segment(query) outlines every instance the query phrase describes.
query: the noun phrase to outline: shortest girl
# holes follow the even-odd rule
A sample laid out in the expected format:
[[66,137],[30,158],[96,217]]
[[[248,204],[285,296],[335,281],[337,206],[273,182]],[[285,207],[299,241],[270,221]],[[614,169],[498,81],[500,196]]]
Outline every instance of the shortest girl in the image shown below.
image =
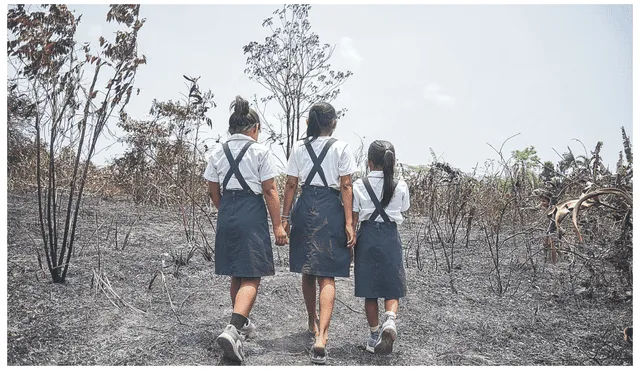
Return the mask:
[[[361,222],[354,255],[355,296],[365,298],[365,311],[370,330],[370,335],[365,344],[366,351],[377,354],[390,354],[393,349],[393,343],[397,336],[395,321],[400,297],[404,297],[406,292],[405,273],[402,257],[402,243],[396,226],[404,221],[401,212],[407,211],[410,205],[408,187],[404,181],[394,179],[395,157],[395,149],[389,141],[375,140],[368,149],[368,166],[371,171],[368,176],[356,181],[353,187],[353,223]],[[378,311],[378,298],[384,298],[385,312],[381,327],[379,324]]]

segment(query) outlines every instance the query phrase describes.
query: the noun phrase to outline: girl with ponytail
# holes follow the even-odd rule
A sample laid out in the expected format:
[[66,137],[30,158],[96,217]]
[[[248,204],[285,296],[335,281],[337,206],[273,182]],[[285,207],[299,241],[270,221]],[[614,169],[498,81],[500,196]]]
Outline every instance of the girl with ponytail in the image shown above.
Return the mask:
[[[389,141],[375,140],[368,149],[368,166],[371,171],[367,176],[353,183],[353,216],[354,230],[358,221],[360,222],[354,256],[355,296],[365,298],[365,311],[370,331],[364,347],[367,351],[377,354],[388,354],[392,352],[397,333],[395,323],[400,297],[404,297],[406,292],[405,273],[402,257],[402,243],[396,226],[403,222],[402,212],[407,211],[410,205],[408,188],[406,182],[394,179],[394,171],[396,162],[395,149]],[[378,298],[384,298],[385,312],[381,327],[379,324]]]
[[275,181],[278,172],[272,152],[265,146],[257,142],[260,129],[260,121],[257,113],[249,107],[249,102],[239,96],[231,103],[230,108],[233,112],[229,119],[229,139],[224,143],[214,148],[203,176],[208,182],[209,196],[218,210],[217,231],[215,238],[215,274],[231,276],[230,289],[232,309],[230,322],[216,340],[223,352],[224,357],[240,362],[244,360],[243,343],[255,331],[256,325],[248,318],[257,296],[261,277],[275,275],[271,239],[267,217],[267,209],[271,217],[276,245],[283,246],[287,241],[287,236],[282,224],[280,214],[280,203]]
[[[351,175],[358,169],[348,143],[332,138],[337,122],[337,113],[330,103],[322,102],[313,105],[310,109],[307,124],[307,137],[295,144],[290,155],[286,172],[288,177],[284,192],[283,215],[283,223],[290,234],[290,272],[302,273],[302,290],[308,315],[308,328],[310,335],[315,336],[311,357],[312,363],[323,364],[327,361],[327,349],[328,331],[335,298],[335,277],[349,277],[350,271],[351,249],[355,243],[355,234],[352,219],[352,188]],[[299,180],[303,184],[300,197],[293,203]],[[319,286],[319,300],[316,295]]]

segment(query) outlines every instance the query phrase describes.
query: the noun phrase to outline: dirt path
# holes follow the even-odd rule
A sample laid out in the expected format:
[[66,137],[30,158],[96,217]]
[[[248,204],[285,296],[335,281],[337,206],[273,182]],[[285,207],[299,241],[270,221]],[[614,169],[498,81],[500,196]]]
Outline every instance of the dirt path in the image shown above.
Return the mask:
[[[39,270],[31,238],[38,238],[34,196],[13,194],[8,196],[7,329],[7,364],[13,365],[225,365],[214,339],[228,322],[231,313],[227,279],[213,275],[213,264],[197,254],[174,276],[172,267],[162,269],[162,259],[169,265],[172,259],[165,255],[184,246],[183,233],[177,216],[167,211],[125,203],[88,199],[81,217],[78,245],[66,284],[52,284]],[[435,262],[427,256],[420,271],[411,260],[407,269],[408,295],[401,302],[397,325],[399,338],[391,356],[373,356],[365,352],[363,345],[368,329],[363,312],[363,300],[353,297],[353,279],[337,279],[337,298],[329,338],[329,365],[631,365],[632,349],[622,338],[621,329],[633,323],[631,301],[614,302],[596,296],[589,298],[567,289],[562,262],[556,266],[545,266],[534,282],[523,282],[516,296],[499,298],[489,290],[486,258],[471,251],[459,253],[460,269],[453,272],[455,293],[451,291],[450,276],[435,268]],[[246,365],[309,365],[309,339],[306,334],[306,316],[300,286],[300,276],[286,270],[286,248],[281,248],[276,276],[264,278],[251,318],[258,326],[257,336],[246,343]],[[140,218],[134,225],[126,248],[115,250],[112,222],[120,222],[119,241],[123,240],[122,229],[133,217]],[[115,293],[127,303],[145,313],[139,313],[96,288],[94,271],[108,279]],[[151,280],[159,270],[163,270],[165,281],[158,275],[149,289]],[[91,237],[96,225],[96,213],[100,231]],[[165,285],[176,312],[171,309]]]

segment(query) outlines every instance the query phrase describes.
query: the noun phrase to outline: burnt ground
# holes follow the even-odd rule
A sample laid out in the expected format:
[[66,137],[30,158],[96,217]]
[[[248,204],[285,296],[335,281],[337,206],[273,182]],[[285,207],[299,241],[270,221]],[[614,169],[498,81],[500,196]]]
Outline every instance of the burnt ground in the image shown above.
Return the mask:
[[[213,275],[213,265],[197,251],[188,264],[176,271],[171,264],[170,253],[186,249],[180,213],[122,202],[86,199],[80,215],[78,241],[65,284],[53,284],[38,266],[34,242],[39,243],[35,196],[8,194],[7,305],[7,365],[226,365],[214,340],[228,322],[231,313],[227,278]],[[632,324],[632,300],[616,300],[578,287],[579,279],[567,274],[568,261],[562,260],[556,265],[539,263],[537,272],[515,274],[512,279],[517,290],[500,297],[490,290],[490,261],[476,240],[466,252],[463,245],[456,253],[457,265],[451,276],[442,270],[442,257],[425,249],[419,261],[409,250],[407,274],[408,296],[401,300],[397,324],[399,336],[391,356],[374,356],[367,353],[362,345],[368,330],[363,311],[363,300],[353,296],[353,279],[337,279],[337,297],[328,342],[329,365],[632,365],[632,347],[623,340],[622,329]],[[287,272],[287,247],[274,251],[277,268],[276,276],[264,278],[251,318],[258,326],[257,336],[246,343],[246,365],[309,365],[306,317],[298,275]],[[127,245],[121,250],[128,222],[139,217],[131,229]],[[410,239],[409,222],[400,229],[404,240]],[[115,248],[115,221],[119,222],[118,249]],[[110,284],[99,287],[97,275]]]

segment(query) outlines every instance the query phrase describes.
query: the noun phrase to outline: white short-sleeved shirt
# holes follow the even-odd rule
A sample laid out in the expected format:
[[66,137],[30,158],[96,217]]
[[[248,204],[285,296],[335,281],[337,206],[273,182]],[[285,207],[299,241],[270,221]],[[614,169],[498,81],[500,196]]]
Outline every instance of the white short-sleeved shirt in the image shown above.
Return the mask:
[[[385,212],[392,221],[400,225],[404,219],[401,213],[407,211],[410,206],[410,202],[408,186],[403,180],[399,180],[389,204],[385,207]],[[368,220],[376,209],[374,204],[369,195],[362,179],[359,179],[354,182],[353,189],[353,211],[359,213],[359,221]],[[368,176],[372,189],[380,201],[382,200],[383,186],[383,171],[371,171]],[[380,215],[374,220],[378,222],[383,222],[384,220]]]
[[[232,134],[227,141],[231,154],[235,159],[247,141],[251,141],[255,143],[250,146],[239,163],[239,170],[248,185],[255,194],[262,194],[262,182],[278,176],[278,171],[271,151],[268,147],[256,142],[250,137],[243,134]],[[228,160],[224,152],[222,144],[218,144],[213,150],[203,175],[206,180],[219,183],[222,189],[224,179],[227,173],[231,168]],[[227,185],[228,189],[238,190],[243,189],[233,173]]]
[[[329,149],[321,165],[329,187],[340,190],[340,177],[352,174],[357,171],[357,166],[352,152],[347,143],[339,140],[337,140]],[[286,170],[286,174],[290,176],[298,177],[301,183],[308,185],[320,186],[324,186],[321,178],[318,173],[309,181],[306,179],[313,166],[313,162],[302,140],[295,143],[291,152]],[[318,158],[325,144],[332,137],[328,136],[321,136],[311,142],[311,145]]]

